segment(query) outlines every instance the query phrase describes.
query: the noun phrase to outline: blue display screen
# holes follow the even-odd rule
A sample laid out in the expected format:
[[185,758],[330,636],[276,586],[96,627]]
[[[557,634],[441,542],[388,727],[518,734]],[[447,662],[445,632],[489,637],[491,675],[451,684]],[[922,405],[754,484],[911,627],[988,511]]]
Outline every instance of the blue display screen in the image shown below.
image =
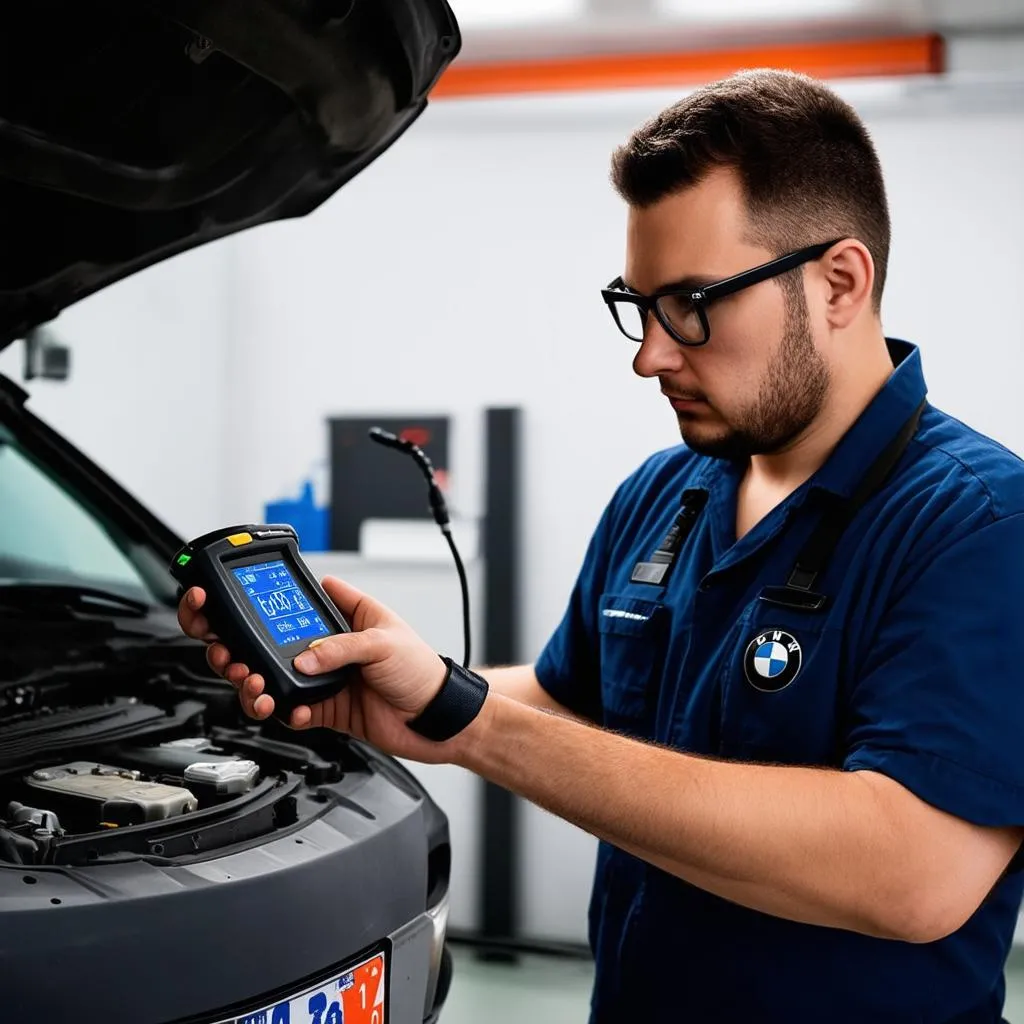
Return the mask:
[[234,574],[273,641],[280,646],[328,635],[332,632],[315,609],[307,596],[296,582],[282,559],[233,569]]

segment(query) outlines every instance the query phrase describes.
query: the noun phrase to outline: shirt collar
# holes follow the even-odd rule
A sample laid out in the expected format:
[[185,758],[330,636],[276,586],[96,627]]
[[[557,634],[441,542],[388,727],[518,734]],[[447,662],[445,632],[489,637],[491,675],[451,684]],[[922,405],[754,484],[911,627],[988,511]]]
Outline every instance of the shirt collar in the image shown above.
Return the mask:
[[825,490],[842,497],[850,497],[863,477],[923,401],[927,393],[919,349],[906,341],[886,338],[886,343],[895,369],[882,388],[843,437],[826,461],[809,482],[811,488]]

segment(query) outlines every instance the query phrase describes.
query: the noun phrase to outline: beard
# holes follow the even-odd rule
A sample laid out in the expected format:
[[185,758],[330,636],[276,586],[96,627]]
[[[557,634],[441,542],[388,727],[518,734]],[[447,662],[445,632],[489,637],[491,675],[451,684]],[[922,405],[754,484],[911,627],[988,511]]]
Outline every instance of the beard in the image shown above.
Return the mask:
[[814,346],[804,290],[786,287],[786,318],[782,342],[765,371],[757,399],[751,406],[732,417],[725,432],[715,436],[702,435],[697,420],[683,413],[678,415],[680,430],[684,443],[698,454],[729,460],[745,460],[754,455],[772,454],[783,450],[804,433],[821,412],[830,387],[830,373],[826,362]]

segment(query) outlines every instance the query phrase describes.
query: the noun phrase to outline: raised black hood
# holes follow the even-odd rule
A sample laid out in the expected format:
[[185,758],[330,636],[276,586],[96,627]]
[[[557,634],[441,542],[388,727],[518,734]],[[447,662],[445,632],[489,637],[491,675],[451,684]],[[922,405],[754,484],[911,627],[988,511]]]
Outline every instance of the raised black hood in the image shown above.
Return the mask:
[[423,110],[428,92],[462,45],[457,25],[446,0],[8,0],[0,14],[0,349],[83,297],[160,259],[261,222],[307,214],[385,150]]

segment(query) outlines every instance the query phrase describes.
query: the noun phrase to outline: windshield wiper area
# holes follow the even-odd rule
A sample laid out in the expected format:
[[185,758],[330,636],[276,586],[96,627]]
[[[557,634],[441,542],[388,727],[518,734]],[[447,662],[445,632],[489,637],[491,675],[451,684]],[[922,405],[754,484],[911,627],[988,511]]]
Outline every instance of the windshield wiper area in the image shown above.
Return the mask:
[[42,608],[62,607],[93,615],[147,617],[153,608],[149,603],[120,594],[116,592],[94,587],[63,584],[39,583],[12,583],[0,585],[0,609],[23,611]]

